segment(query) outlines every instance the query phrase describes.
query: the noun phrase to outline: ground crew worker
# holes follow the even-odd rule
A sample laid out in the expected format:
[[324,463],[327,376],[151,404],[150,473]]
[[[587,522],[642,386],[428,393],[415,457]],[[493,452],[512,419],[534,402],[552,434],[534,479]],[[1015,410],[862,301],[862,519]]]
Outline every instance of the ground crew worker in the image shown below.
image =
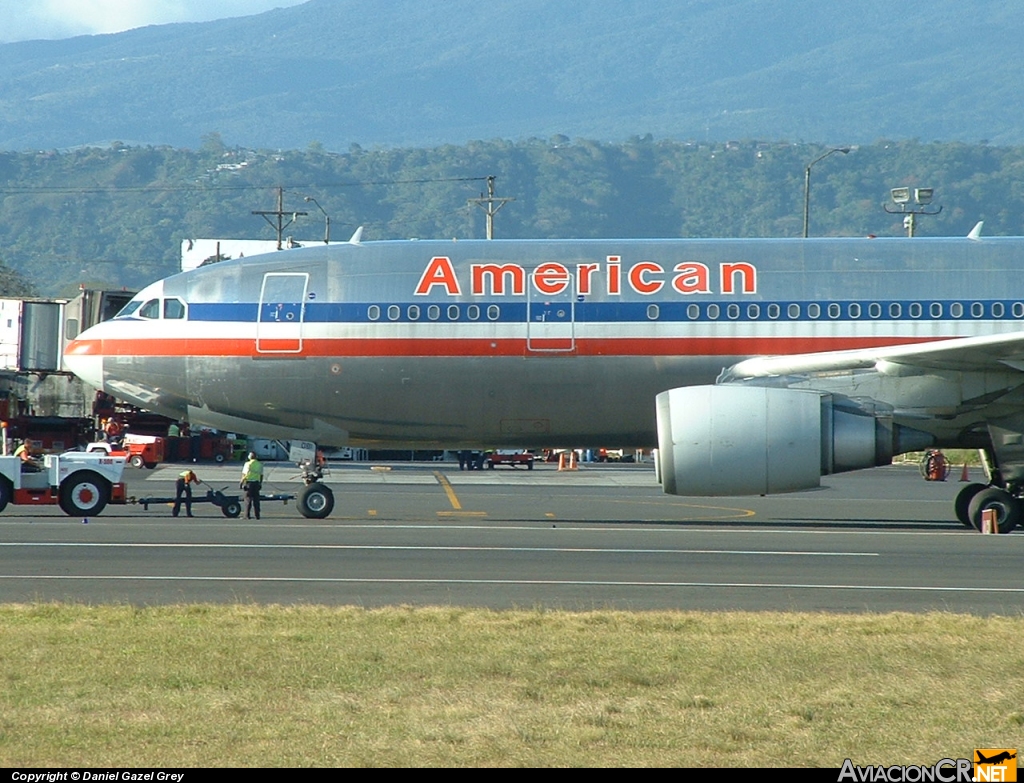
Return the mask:
[[190,469],[186,469],[180,473],[176,483],[176,495],[172,513],[172,517],[178,517],[182,501],[184,499],[187,517],[193,517],[191,508],[192,500],[192,496],[191,483],[199,484],[199,480],[195,473]]
[[41,469],[32,454],[31,449],[31,445],[27,439],[14,451],[14,456],[20,458],[21,462],[21,472],[37,472]]
[[263,465],[257,458],[254,452],[249,452],[248,461],[243,465],[242,478],[239,486],[245,490],[246,496],[246,518],[250,520],[253,511],[256,519],[260,519],[260,494],[263,477]]

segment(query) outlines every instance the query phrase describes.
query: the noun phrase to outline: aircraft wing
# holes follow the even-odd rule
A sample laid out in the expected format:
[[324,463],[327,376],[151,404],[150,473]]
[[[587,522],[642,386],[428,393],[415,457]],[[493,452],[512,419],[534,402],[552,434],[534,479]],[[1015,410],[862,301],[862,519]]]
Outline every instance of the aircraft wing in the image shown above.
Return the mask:
[[873,368],[887,374],[898,375],[902,367],[911,372],[925,370],[970,372],[1015,370],[1024,372],[1024,330],[1007,333],[963,338],[943,339],[920,343],[844,351],[753,358],[737,363],[724,372],[719,382],[727,382],[759,377],[834,372]]

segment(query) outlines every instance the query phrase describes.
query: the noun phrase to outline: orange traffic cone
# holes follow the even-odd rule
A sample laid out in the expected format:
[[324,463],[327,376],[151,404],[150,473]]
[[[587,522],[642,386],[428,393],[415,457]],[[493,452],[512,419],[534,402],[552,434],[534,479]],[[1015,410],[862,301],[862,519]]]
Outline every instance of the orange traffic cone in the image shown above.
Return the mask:
[[963,466],[960,482],[970,482],[968,464],[965,462]]

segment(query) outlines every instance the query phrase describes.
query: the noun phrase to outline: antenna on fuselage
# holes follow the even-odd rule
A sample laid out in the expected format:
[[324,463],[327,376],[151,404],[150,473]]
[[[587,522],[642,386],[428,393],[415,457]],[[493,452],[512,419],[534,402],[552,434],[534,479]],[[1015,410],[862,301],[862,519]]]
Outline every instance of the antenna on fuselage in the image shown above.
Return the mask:
[[968,234],[967,238],[971,240],[980,240],[981,236],[981,232],[983,225],[984,221],[978,221],[972,230]]
[[349,244],[358,245],[361,243],[361,239],[363,231],[363,225],[357,228],[348,242]]

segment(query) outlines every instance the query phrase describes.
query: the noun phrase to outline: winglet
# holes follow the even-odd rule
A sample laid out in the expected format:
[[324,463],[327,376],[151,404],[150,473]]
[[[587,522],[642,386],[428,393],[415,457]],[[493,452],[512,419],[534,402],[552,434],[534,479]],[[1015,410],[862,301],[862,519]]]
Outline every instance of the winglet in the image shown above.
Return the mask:
[[359,226],[355,231],[352,236],[348,241],[349,244],[358,245],[361,243],[361,239],[363,231],[363,226]]
[[981,232],[983,225],[984,221],[979,221],[970,232],[967,237],[968,239],[973,240],[980,240],[981,236]]

